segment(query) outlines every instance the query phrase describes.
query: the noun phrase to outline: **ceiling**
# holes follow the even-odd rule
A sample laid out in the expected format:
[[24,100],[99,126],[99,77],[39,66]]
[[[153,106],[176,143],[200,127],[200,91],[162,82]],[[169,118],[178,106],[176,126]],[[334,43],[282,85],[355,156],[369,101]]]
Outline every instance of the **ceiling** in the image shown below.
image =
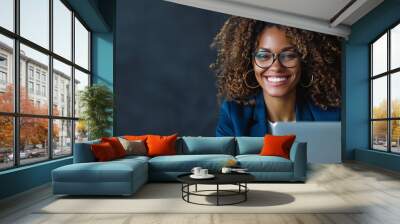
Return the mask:
[[171,2],[195,7],[232,15],[240,16],[280,24],[314,31],[334,35],[341,36],[347,38],[351,31],[351,25],[357,21],[378,5],[384,0],[164,0]]

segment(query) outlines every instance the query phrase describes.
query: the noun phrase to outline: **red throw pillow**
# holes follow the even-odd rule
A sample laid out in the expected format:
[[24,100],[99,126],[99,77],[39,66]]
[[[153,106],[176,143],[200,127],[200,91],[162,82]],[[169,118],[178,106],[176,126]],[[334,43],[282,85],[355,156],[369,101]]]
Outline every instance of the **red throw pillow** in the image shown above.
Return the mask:
[[149,135],[148,134],[147,140],[148,152],[148,156],[155,157],[153,156],[170,155],[176,155],[176,146],[177,134],[176,134],[169,136]]
[[283,157],[287,159],[290,159],[290,150],[292,145],[295,140],[296,136],[295,135],[281,136],[274,136],[268,134],[264,136],[264,144],[262,149],[260,153],[260,155],[265,156],[278,156]]
[[148,136],[147,135],[135,136],[131,135],[127,135],[122,137],[126,139],[126,140],[133,141],[140,140],[145,142]]
[[107,161],[112,160],[117,158],[117,157],[113,148],[111,144],[107,142],[103,142],[98,144],[93,144],[91,145],[91,149],[96,159],[96,160],[101,162],[103,161]]
[[126,155],[126,151],[123,147],[121,143],[119,141],[117,137],[103,137],[101,140],[101,142],[106,142],[110,143],[110,144],[114,150],[116,155],[118,158],[125,157]]

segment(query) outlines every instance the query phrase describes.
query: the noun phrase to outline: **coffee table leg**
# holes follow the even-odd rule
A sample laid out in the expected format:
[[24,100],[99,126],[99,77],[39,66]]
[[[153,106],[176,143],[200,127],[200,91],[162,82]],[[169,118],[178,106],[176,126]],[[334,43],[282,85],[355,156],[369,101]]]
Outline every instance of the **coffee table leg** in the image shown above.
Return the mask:
[[217,206],[219,206],[219,184],[217,184]]
[[190,184],[188,184],[187,192],[188,190],[187,197],[187,201],[190,202],[189,198],[190,192]]
[[199,191],[197,189],[197,184],[195,184],[195,192]]
[[247,181],[245,184],[245,201],[247,201],[247,191],[248,193],[247,185]]

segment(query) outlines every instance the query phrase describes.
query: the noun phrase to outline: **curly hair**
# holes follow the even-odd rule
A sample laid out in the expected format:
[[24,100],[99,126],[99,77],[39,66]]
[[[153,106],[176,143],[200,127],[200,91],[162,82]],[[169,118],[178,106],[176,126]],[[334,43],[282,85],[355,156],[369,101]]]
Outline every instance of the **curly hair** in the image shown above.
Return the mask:
[[311,86],[307,88],[298,85],[299,90],[316,105],[325,110],[329,107],[340,107],[341,99],[340,89],[341,51],[341,38],[300,29],[234,16],[232,16],[225,22],[220,31],[215,37],[211,45],[212,48],[216,48],[217,52],[217,57],[215,62],[209,66],[216,73],[217,81],[216,83],[219,103],[223,97],[227,100],[232,100],[245,105],[254,104],[254,100],[250,97],[261,91],[261,87],[253,89],[248,87],[245,82],[249,83],[258,84],[254,75],[248,75],[246,80],[244,80],[245,74],[252,70],[252,56],[258,45],[258,37],[265,27],[276,27],[285,32],[288,39],[297,49],[301,56],[301,79],[310,81],[313,76],[313,81]]

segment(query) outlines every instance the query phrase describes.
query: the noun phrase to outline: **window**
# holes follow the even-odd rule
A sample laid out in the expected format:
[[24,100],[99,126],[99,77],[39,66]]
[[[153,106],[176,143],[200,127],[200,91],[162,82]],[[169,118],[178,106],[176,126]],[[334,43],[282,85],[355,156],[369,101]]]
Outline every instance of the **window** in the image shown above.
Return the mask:
[[28,0],[20,0],[20,34],[27,39],[47,49],[49,48],[49,13],[45,12],[49,12],[49,0],[34,0],[36,1]]
[[13,119],[15,119],[11,116],[6,116],[0,115],[0,123],[1,125],[0,134],[3,138],[0,138],[0,169],[4,169],[13,167],[14,165],[14,140],[13,142],[14,136],[14,124]]
[[75,73],[75,113],[75,117],[79,117],[81,113],[81,109],[79,105],[80,101],[80,94],[89,84],[89,75],[83,72],[76,70]]
[[75,18],[75,41],[76,39],[75,46],[75,63],[86,69],[89,69],[89,33],[87,30],[77,18]]
[[54,52],[67,59],[71,61],[72,35],[72,25],[71,21],[72,17],[72,12],[59,0],[53,0],[53,7],[54,7],[53,11],[54,19],[53,17],[54,28],[53,32],[54,40]]
[[[13,66],[11,65],[12,59],[14,56],[14,43],[12,39],[0,33],[0,64],[0,116],[2,112],[6,112],[10,113],[14,112],[14,88],[13,77],[14,75]],[[3,9],[1,7],[4,2],[0,0],[0,21],[1,21]],[[3,147],[0,141],[0,149]],[[0,170],[1,168],[1,159],[0,161]],[[6,134],[11,136],[11,133]],[[1,140],[1,135],[0,138]]]
[[72,121],[70,120],[65,120],[55,119],[57,120],[53,120],[53,142],[54,148],[53,153],[53,157],[58,157],[71,154],[72,134]]
[[46,97],[46,86],[42,85],[42,96]]
[[0,67],[6,68],[7,66],[7,57],[4,55],[0,55]]
[[40,84],[36,84],[36,95],[40,95]]
[[29,79],[33,80],[34,79],[34,75],[33,68],[32,66],[29,66],[29,72],[28,70],[29,75]]
[[58,89],[55,89],[53,95],[54,99],[54,103],[56,103],[58,98]]
[[[40,81],[40,70],[38,69],[36,69],[36,80],[39,81]],[[40,54],[40,53],[39,52],[39,54]],[[43,56],[43,55],[42,54],[42,56]]]
[[28,90],[29,94],[33,94],[34,92],[34,85],[32,81],[29,81],[28,84]]
[[391,28],[370,44],[371,62],[370,88],[371,102],[371,113],[370,117],[371,131],[371,140],[370,144],[372,149],[377,150],[395,153],[400,153],[400,92],[398,86],[400,86],[400,23],[396,26]]
[[5,72],[1,71],[0,72],[0,84],[5,85],[6,85],[7,81],[7,74]]
[[7,56],[3,54],[0,54],[0,90],[1,92],[5,92],[6,91],[7,83]]
[[1,0],[0,3],[0,26],[11,31],[14,31],[14,19],[13,21],[14,13],[14,0]]
[[[79,99],[79,93],[84,86],[88,86],[91,74],[90,67],[90,32],[86,25],[65,1],[59,0],[0,0],[0,63],[0,170],[9,169],[25,165],[72,155],[74,142],[78,139],[83,140],[88,138],[85,123],[79,121],[79,114],[74,107]],[[15,79],[19,81],[19,86],[15,89]],[[14,20],[20,22],[14,24]],[[14,61],[16,57],[20,61]]]
[[41,81],[42,79],[42,82],[46,82],[46,74],[44,73],[43,72],[41,77],[42,77]]
[[[54,91],[53,100],[53,106],[54,108],[55,104],[59,103],[58,98],[60,93],[60,99],[63,104],[64,102],[64,96],[66,96],[70,98],[66,100],[70,100],[72,101],[72,91],[69,89],[65,89],[64,84],[68,83],[72,84],[72,67],[61,62],[55,59],[53,61],[54,68],[53,71],[53,79],[54,77],[53,86],[53,93]],[[65,116],[72,117],[72,109],[71,107],[67,107],[65,113],[66,114],[62,113],[62,116]],[[58,115],[56,114],[60,114],[60,112],[58,108],[53,110],[53,114]],[[73,102],[68,102],[70,106]]]

